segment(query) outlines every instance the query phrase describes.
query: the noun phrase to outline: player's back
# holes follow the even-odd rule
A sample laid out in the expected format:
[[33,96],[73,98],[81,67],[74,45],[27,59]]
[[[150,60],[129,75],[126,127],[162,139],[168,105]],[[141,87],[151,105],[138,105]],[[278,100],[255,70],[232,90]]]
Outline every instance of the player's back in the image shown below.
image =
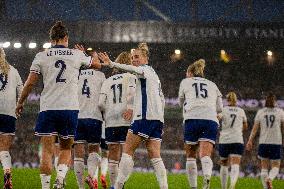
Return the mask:
[[126,121],[122,116],[123,112],[128,109],[127,108],[127,88],[130,87],[131,83],[135,82],[137,78],[133,75],[129,73],[125,73],[121,74],[117,74],[112,76],[105,80],[102,87],[101,93],[106,95],[107,97],[105,108],[105,117],[106,127],[111,127],[128,126],[130,125],[130,121]]
[[22,89],[22,81],[18,72],[14,67],[10,65],[10,69],[8,74],[7,76],[0,72],[0,105],[1,103],[0,110],[0,114],[10,115],[11,116],[16,117],[15,112],[16,105],[17,99],[17,89],[19,90],[20,86]]
[[83,52],[75,49],[64,48],[63,46],[56,46],[53,48],[51,48],[43,52],[38,53],[35,58],[32,64],[31,68],[31,72],[42,74],[44,87],[41,96],[40,102],[41,104],[40,111],[51,110],[79,110],[78,97],[78,80],[79,70],[81,66],[88,66],[91,62],[91,58],[86,56]]
[[247,119],[244,110],[238,107],[234,106],[227,106],[223,108],[222,115],[222,129],[220,133],[220,136],[219,143],[243,143],[243,131],[242,133],[243,127],[243,123],[247,121]]
[[78,92],[79,98],[79,106],[80,108],[78,117],[79,119],[86,118],[101,120],[102,122],[102,115],[98,105],[101,88],[103,83],[106,79],[104,73],[102,72],[91,69],[86,69],[84,70],[80,70],[79,81],[79,88]]
[[256,116],[255,119],[255,123],[259,123],[260,125],[260,136],[259,143],[262,144],[282,144],[281,122],[284,122],[284,113],[282,109],[278,108],[274,107],[276,108],[263,108],[258,111]]
[[179,97],[184,99],[183,109],[184,119],[198,119],[213,120],[217,122],[218,122],[217,117],[217,110],[216,112],[217,107],[216,106],[217,98],[222,96],[216,84],[209,80],[204,78],[198,77],[190,77],[192,78],[187,78],[183,79],[180,85]]

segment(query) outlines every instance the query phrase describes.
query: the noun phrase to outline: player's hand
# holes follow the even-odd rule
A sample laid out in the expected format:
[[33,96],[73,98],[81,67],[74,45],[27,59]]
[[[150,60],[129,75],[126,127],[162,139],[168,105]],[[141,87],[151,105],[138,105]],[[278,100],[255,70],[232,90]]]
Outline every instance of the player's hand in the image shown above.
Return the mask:
[[17,117],[20,117],[22,113],[24,108],[23,109],[23,104],[19,104],[18,102],[15,112],[15,113]]
[[123,118],[127,121],[131,121],[133,116],[133,109],[127,109],[123,114]]
[[98,53],[98,56],[101,61],[103,61],[102,65],[105,66],[109,66],[111,62],[111,61],[107,53],[105,52],[103,53]]
[[75,47],[75,49],[81,50],[81,51],[85,52],[85,49],[83,45],[76,44]]
[[249,140],[246,145],[246,149],[247,151],[251,151],[252,149],[252,141]]

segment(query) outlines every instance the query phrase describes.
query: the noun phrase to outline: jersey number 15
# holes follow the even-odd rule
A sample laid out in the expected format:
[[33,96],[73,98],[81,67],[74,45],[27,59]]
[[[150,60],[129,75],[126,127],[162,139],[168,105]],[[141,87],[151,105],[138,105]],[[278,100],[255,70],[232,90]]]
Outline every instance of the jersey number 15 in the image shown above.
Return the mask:
[[208,92],[206,88],[207,88],[207,84],[203,83],[193,83],[192,86],[193,87],[195,88],[196,96],[196,98],[199,98],[201,96],[203,98],[207,98],[208,96]]

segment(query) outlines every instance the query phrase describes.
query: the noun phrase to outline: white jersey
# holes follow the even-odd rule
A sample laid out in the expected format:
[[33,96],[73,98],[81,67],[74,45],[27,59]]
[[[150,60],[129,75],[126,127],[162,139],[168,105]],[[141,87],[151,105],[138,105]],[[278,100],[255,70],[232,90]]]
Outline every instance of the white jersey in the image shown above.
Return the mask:
[[179,94],[179,99],[182,103],[183,109],[183,114],[184,120],[191,119],[201,119],[210,120],[214,121],[218,123],[217,114],[218,113],[222,112],[222,106],[223,108],[222,99],[222,95],[219,90],[216,84],[204,78],[198,77],[194,77],[188,78],[183,79],[180,85]]
[[123,112],[127,110],[127,95],[129,88],[134,88],[135,90],[137,77],[129,73],[125,73],[121,74],[117,74],[110,77],[104,82],[101,89],[101,93],[104,97],[101,99],[105,99],[105,102],[100,102],[100,104],[104,104],[104,116],[106,124],[106,128],[111,127],[130,126],[131,122],[132,121],[127,121],[122,117]]
[[10,71],[9,69],[8,77],[4,76],[4,74],[0,72],[0,114],[8,115],[16,118],[15,112],[17,100],[17,96],[19,96],[22,91],[23,87],[23,84],[20,76],[18,72],[14,67],[10,65]]
[[82,51],[75,49],[64,48],[63,46],[54,46],[54,47],[42,52],[39,52],[36,56],[31,66],[30,71],[42,75],[43,79],[44,88],[41,94],[40,103],[40,111],[53,110],[79,110],[78,93],[78,80],[79,70],[81,66],[89,67],[92,61],[92,58],[85,55]]
[[282,109],[278,108],[263,108],[259,110],[258,111],[255,118],[255,124],[260,124],[260,133],[259,144],[277,144],[281,145],[282,144],[282,140],[281,123],[284,123],[284,113]]
[[103,83],[106,79],[104,73],[90,69],[85,69],[87,70],[82,70],[80,71],[79,80],[79,88],[78,92],[79,100],[79,109],[80,107],[78,118],[80,119],[87,118],[94,119],[102,121],[102,115],[98,105],[99,105],[99,97],[101,89]]
[[230,143],[244,143],[243,138],[243,123],[248,121],[245,113],[244,110],[238,107],[232,106],[226,106],[228,107],[224,107],[222,113],[222,129],[220,133],[219,143],[223,144]]
[[137,67],[130,65],[121,64],[112,62],[110,66],[125,70],[134,73],[136,73],[138,78],[136,88],[135,107],[133,120],[138,120],[144,119],[149,120],[158,120],[164,123],[164,110],[165,102],[163,93],[161,87],[161,83],[158,76],[152,67],[147,65],[144,65]]

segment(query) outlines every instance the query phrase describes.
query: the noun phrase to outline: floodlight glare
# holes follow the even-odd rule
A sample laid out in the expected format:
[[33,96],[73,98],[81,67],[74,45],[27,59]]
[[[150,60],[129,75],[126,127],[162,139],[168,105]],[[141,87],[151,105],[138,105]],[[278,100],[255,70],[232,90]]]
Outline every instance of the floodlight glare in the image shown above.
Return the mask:
[[37,44],[33,42],[32,42],[30,43],[29,44],[29,48],[32,49],[36,48]]
[[21,43],[14,43],[14,48],[21,48],[22,44],[21,46]]
[[176,55],[180,55],[181,54],[181,50],[177,49],[176,48],[175,53]]
[[4,47],[2,48],[8,48],[10,46],[10,42],[4,42],[2,46]]
[[44,47],[46,49],[51,47],[51,43],[44,43],[43,45],[43,49]]
[[88,50],[86,51],[90,51],[94,50],[90,47],[86,49]]
[[268,49],[267,54],[268,56],[272,56],[273,54],[273,52],[269,50]]
[[226,51],[225,50],[221,50],[220,54],[221,52],[221,55],[225,55],[226,53]]

